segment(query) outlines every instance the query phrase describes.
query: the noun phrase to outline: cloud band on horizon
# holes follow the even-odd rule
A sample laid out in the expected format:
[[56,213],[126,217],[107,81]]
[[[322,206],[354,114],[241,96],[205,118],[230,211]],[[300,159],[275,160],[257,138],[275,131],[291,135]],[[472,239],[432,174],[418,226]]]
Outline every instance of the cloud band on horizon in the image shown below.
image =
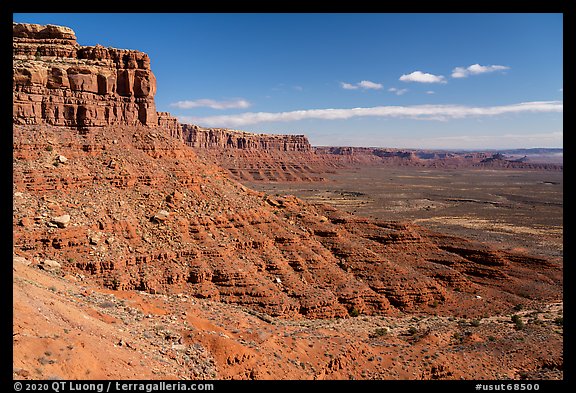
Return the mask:
[[507,105],[483,107],[475,107],[459,105],[425,105],[403,106],[384,106],[335,109],[331,108],[325,109],[312,109],[283,112],[249,112],[238,114],[202,117],[178,116],[180,122],[208,126],[231,127],[242,126],[266,122],[285,122],[309,119],[344,120],[356,117],[379,117],[445,121],[445,120],[487,116],[495,116],[507,114],[528,113],[563,112],[563,101],[535,101]]
[[179,108],[180,109],[188,109],[201,107],[205,107],[213,109],[244,109],[249,108],[251,104],[247,100],[241,99],[232,100],[226,101],[218,101],[210,99],[200,99],[196,100],[186,100],[175,102],[170,104],[170,106]]

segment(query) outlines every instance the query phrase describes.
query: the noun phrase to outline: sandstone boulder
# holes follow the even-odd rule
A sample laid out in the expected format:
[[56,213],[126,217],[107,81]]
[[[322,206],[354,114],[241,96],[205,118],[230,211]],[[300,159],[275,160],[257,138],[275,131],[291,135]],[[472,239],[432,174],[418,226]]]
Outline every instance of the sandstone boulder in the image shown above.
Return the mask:
[[63,228],[67,227],[71,219],[70,215],[66,214],[61,216],[55,217],[53,217],[51,221],[54,225],[55,223],[59,228]]
[[170,215],[171,214],[167,211],[165,210],[160,210],[152,217],[152,221],[159,223],[161,223],[167,220]]
[[53,260],[47,259],[43,259],[45,260],[41,261],[39,267],[44,270],[49,271],[57,271],[61,269],[61,264],[58,262]]

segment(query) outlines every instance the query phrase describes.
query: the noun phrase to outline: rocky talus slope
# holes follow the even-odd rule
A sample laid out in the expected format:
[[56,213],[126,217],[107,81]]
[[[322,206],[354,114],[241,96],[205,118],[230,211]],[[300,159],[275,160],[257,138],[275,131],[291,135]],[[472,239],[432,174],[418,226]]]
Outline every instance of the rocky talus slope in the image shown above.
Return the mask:
[[[392,314],[399,310],[431,310],[461,314],[481,314],[486,306],[492,309],[526,301],[527,294],[534,298],[549,299],[555,297],[561,284],[561,271],[555,263],[524,255],[508,254],[459,238],[430,233],[414,224],[370,221],[323,206],[312,206],[292,196],[276,197],[252,191],[228,178],[219,167],[202,163],[190,149],[161,128],[99,127],[87,133],[50,126],[16,126],[14,130],[14,247],[18,254],[39,261],[56,260],[67,272],[86,275],[106,287],[121,290],[141,290],[153,293],[186,292],[194,296],[245,305],[255,310],[277,316],[318,318],[343,317],[354,311],[366,314]],[[491,299],[490,304],[475,301],[477,295]]]

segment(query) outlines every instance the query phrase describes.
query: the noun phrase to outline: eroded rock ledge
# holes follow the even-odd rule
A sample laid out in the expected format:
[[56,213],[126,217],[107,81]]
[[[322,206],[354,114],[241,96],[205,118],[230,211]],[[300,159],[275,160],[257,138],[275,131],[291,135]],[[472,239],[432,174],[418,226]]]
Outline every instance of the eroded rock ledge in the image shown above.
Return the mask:
[[47,124],[80,128],[118,124],[127,125],[158,125],[158,120],[154,100],[156,89],[156,80],[150,68],[150,60],[147,54],[139,51],[111,48],[100,46],[80,46],[72,29],[60,26],[13,23],[13,122],[17,124]]
[[182,124],[184,142],[188,145],[195,148],[205,148],[251,150],[273,151],[296,152],[310,152],[312,149],[310,143],[305,135],[284,135],[258,134],[229,129],[217,128],[203,128],[196,125]]

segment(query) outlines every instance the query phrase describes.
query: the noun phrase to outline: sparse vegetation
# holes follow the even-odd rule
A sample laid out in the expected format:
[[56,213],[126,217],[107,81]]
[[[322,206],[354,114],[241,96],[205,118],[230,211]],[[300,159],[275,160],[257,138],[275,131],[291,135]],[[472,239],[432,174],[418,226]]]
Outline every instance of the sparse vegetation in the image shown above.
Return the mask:
[[523,304],[517,304],[513,307],[514,311],[520,311],[524,309],[524,308]]
[[357,317],[361,314],[360,313],[356,308],[352,308],[349,312],[349,315],[352,317]]
[[516,314],[511,317],[512,322],[516,325],[515,326],[516,330],[521,330],[525,327],[524,323],[519,315]]
[[412,335],[413,336],[417,334],[418,333],[418,329],[416,328],[417,327],[411,326],[408,331],[409,335]]
[[478,319],[475,319],[470,322],[471,326],[475,327],[479,327],[481,323],[482,322]]
[[563,317],[561,316],[559,317],[558,317],[554,319],[554,323],[559,326],[563,326]]
[[388,335],[388,329],[386,328],[377,328],[370,336],[374,338],[377,337],[381,337],[386,335],[387,333]]

